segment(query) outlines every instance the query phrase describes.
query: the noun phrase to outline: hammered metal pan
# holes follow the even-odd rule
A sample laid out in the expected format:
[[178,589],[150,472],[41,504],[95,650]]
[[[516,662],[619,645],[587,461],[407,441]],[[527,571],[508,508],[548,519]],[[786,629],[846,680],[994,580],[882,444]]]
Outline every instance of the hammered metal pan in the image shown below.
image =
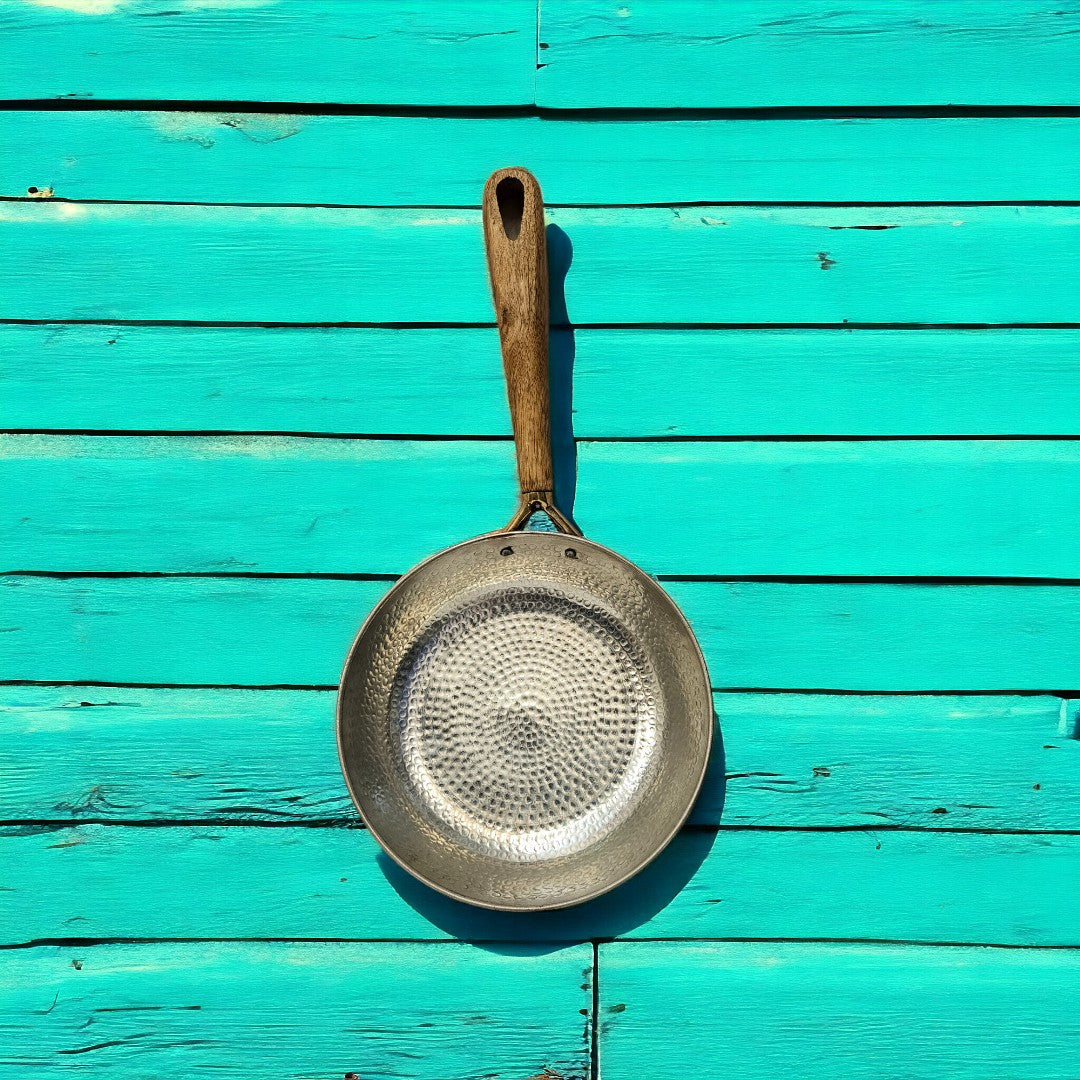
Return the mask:
[[[555,506],[548,401],[548,289],[542,196],[534,176],[521,168],[493,173],[483,191],[483,227],[516,446],[521,502],[507,529],[467,541],[429,558],[401,578],[367,618],[347,657],[338,701],[337,728],[341,764],[353,801],[377,841],[408,873],[453,898],[486,908],[529,911],[566,907],[596,897],[620,884],[657,856],[686,819],[701,785],[713,735],[710,685],[702,655],[686,619],[657,583],[621,556],[585,538]],[[559,532],[524,531],[530,516],[542,510]]]

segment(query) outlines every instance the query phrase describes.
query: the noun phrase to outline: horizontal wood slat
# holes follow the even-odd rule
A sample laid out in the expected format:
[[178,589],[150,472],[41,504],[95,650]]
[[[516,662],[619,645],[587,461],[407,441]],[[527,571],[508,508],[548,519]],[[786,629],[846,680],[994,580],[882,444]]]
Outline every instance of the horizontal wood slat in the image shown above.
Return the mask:
[[0,942],[62,937],[151,938],[183,937],[440,938],[451,936],[467,940],[572,941],[611,937],[859,938],[1041,945],[1080,945],[1072,902],[1080,882],[1080,836],[895,832],[744,831],[684,833],[643,873],[611,894],[576,908],[533,915],[483,911],[438,895],[393,864],[364,829],[232,827],[160,828],[84,825],[52,831],[14,830],[0,841],[6,891],[0,893]]
[[7,0],[0,5],[0,32],[6,43],[0,99],[131,99],[318,102],[462,105],[523,104],[533,100],[536,10],[534,0],[457,0],[451,5],[412,0],[390,4],[335,0],[293,0],[281,5],[262,0],[206,4],[197,0],[51,0],[46,4]]
[[634,0],[625,4],[596,4],[588,0],[544,0],[540,15],[540,61],[536,89],[539,105],[558,108],[609,107],[783,107],[965,105],[1076,105],[1080,99],[1080,83],[1071,36],[1080,26],[1078,10],[1044,0],[1017,0],[997,4],[976,0],[906,0],[902,5],[880,0],[858,0],[840,7],[831,0],[726,0],[721,5],[704,0]]
[[[64,0],[45,6],[7,0],[0,11],[0,30],[13,42],[0,92],[3,97],[332,102],[370,104],[501,105],[532,102],[551,107],[703,107],[991,105],[1071,105],[1080,97],[1068,37],[1077,16],[1040,0],[1024,0],[990,9],[983,3],[908,2],[902,11],[868,0],[839,11],[823,0],[802,7],[795,18],[787,1],[725,3],[722,14],[704,0],[670,5],[659,0],[602,8],[577,0],[546,3],[541,14],[539,57],[536,50],[536,6],[524,0],[494,6],[486,3],[365,5],[361,20],[354,5],[308,0],[281,9],[263,4],[207,8],[191,0],[144,0],[123,4],[93,0]],[[881,65],[866,48],[868,39],[883,53],[905,56],[904,64]],[[43,72],[37,62],[45,52],[55,61]]]
[[0,994],[0,1052],[5,1062],[50,1077],[67,1076],[72,1070],[124,1080],[201,1074],[244,1078],[374,1076],[437,1078],[497,1072],[507,1076],[551,1075],[584,1077],[588,1070],[589,1042],[584,1012],[591,1006],[592,949],[582,946],[544,953],[524,947],[493,952],[450,943],[304,944],[216,943],[35,948],[5,955],[5,988]]
[[[0,566],[3,570],[340,573],[402,573],[422,558],[461,539],[502,527],[517,502],[511,442],[355,440],[266,437],[145,437],[0,435],[0,484],[8,494],[0,521]],[[587,534],[657,574],[1074,577],[1080,569],[1073,532],[1080,519],[1080,442],[1056,441],[941,441],[670,443],[586,443],[576,449],[577,518]],[[573,456],[567,447],[562,478],[573,481]],[[467,492],[448,512],[442,493]],[[652,493],[647,499],[621,497],[634,490]]]
[[[1080,829],[1080,743],[1076,737],[1075,703],[1051,697],[844,696],[719,694],[713,699],[722,737],[691,820],[697,824],[776,826],[844,826],[876,824],[912,828]],[[355,815],[343,782],[332,732],[335,695],[332,691],[212,690],[75,687],[6,687],[0,733],[7,750],[0,765],[0,820],[209,821],[354,821]]]
[[[848,434],[861,435],[1080,435],[1080,330],[927,330],[554,330],[551,339],[558,419],[566,427],[568,396],[572,398],[574,433],[579,437]],[[9,359],[0,388],[8,428],[283,431],[443,434],[510,434],[495,328],[425,329],[46,325],[0,325],[0,349]],[[467,392],[448,392],[446,379],[431,377],[436,368]]]
[[[1080,207],[723,207],[703,214],[697,208],[565,209],[549,212],[549,220],[566,234],[552,239],[553,263],[565,267],[574,248],[566,286],[568,317],[579,323],[843,322],[1049,323],[1080,321]],[[0,317],[38,320],[180,320],[250,322],[492,322],[493,316],[485,273],[477,211],[109,205],[41,201],[5,203],[0,212],[9,239],[0,253],[0,285],[8,298]],[[27,266],[48,277],[48,288],[27,288]]]
[[318,116],[299,114],[100,111],[67,113],[28,111],[0,114],[0,195],[25,196],[31,187],[66,198],[180,202],[410,205],[447,204],[478,206],[483,182],[494,167],[510,162],[527,166],[539,177],[548,203],[766,202],[1066,200],[1080,198],[1080,178],[1072,148],[1080,135],[1080,120],[1074,117],[822,119],[689,119],[595,120],[526,117]]
[[[819,584],[671,582],[666,587],[696,627],[715,687],[882,690],[1043,690],[1080,688],[1080,658],[1075,645],[1080,629],[1080,588],[1052,585]],[[0,634],[0,679],[249,685],[336,684],[347,649],[368,611],[390,586],[384,581],[216,578],[47,578],[14,576],[1,579],[5,633]]]
[[[600,1057],[606,1075],[723,1075],[734,1061],[745,1080],[778,1080],[789,1075],[793,1060],[807,1080],[824,1080],[840,1075],[856,1080],[916,1073],[927,1080],[989,1080],[1008,1075],[1036,1075],[1047,1080],[1070,1080],[1075,1073],[1076,1021],[1056,1015],[1080,975],[1080,952],[745,943],[657,944],[602,944],[600,948]],[[678,1038],[670,1038],[674,1017],[678,1017]]]

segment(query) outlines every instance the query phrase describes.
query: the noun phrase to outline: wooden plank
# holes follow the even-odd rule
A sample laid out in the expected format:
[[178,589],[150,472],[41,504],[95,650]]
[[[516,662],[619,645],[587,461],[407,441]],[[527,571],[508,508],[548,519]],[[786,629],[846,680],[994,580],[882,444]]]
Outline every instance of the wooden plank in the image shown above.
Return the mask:
[[830,0],[730,0],[718,6],[705,0],[636,0],[632,3],[598,5],[587,0],[544,0],[539,29],[541,68],[537,73],[537,101],[545,107],[773,107],[985,105],[1075,105],[1080,98],[1080,82],[1069,35],[1080,28],[1080,11],[1042,0],[1015,0],[1006,4],[988,4],[980,0],[904,0],[858,0],[840,7]]
[[282,6],[266,0],[228,0],[210,5],[196,0],[5,0],[0,6],[0,33],[7,42],[0,98],[23,99],[68,98],[320,102],[461,105],[521,104],[531,102],[535,60],[535,4],[530,0],[514,0],[494,5],[481,0],[460,0],[450,6],[415,0],[387,4],[332,0],[292,0]]
[[[994,323],[1080,321],[1080,208],[1065,206],[931,207],[724,207],[705,214],[691,208],[558,209],[548,217],[568,235],[574,252],[567,287],[569,316],[577,322],[782,323],[899,322]],[[87,204],[33,200],[5,203],[0,213],[10,238],[0,254],[0,285],[9,297],[1,317],[39,320],[180,320],[246,322],[491,322],[492,312],[476,210],[437,210]],[[49,288],[25,289],[27,265],[47,273]],[[566,264],[567,242],[553,243],[556,263]]]
[[56,830],[10,829],[1,841],[6,891],[0,892],[0,941],[7,943],[56,938],[387,938],[557,942],[619,937],[672,938],[845,938],[1041,945],[1078,945],[1074,898],[1080,883],[1080,836],[903,832],[748,831],[683,833],[641,876],[601,899],[564,911],[532,914],[488,912],[440,896],[391,863],[364,829],[227,826],[147,828],[83,824]]
[[[426,556],[462,539],[501,527],[517,502],[510,442],[360,440],[269,437],[147,437],[0,435],[0,484],[8,493],[0,523],[0,565],[5,570],[187,572],[234,570],[283,573],[400,573]],[[1080,521],[1080,441],[1020,441],[586,443],[577,448],[577,516],[586,533],[657,574],[1072,577],[1078,570],[1072,525]],[[439,495],[465,486],[470,496],[448,513]],[[636,489],[653,493],[649,500],[625,500],[612,495]]]
[[36,1076],[62,1076],[76,1066],[84,1075],[136,1078],[206,1074],[248,1078],[382,1076],[425,1078],[490,1075],[584,1077],[588,1073],[589,1035],[583,1015],[591,1005],[591,949],[585,946],[544,953],[525,947],[492,951],[450,943],[302,944],[216,942],[192,944],[141,944],[31,949],[7,954],[5,987],[0,999],[0,1055],[6,1064],[33,1069]]
[[[1080,434],[1080,333],[1075,330],[927,330],[598,330],[552,331],[557,398],[565,428],[567,370],[572,360],[573,429],[578,437],[742,435],[1001,435]],[[5,423],[12,428],[357,432],[449,435],[510,433],[495,328],[435,329],[46,325],[0,325],[0,351],[9,359],[0,388]],[[431,377],[434,358],[468,393],[447,393],[445,381]]]
[[715,771],[694,820],[749,825],[842,825],[883,823],[907,827],[1076,829],[1080,816],[1080,746],[1070,702],[1048,697],[747,695],[718,693],[713,700],[722,733],[728,779],[723,794]]
[[[671,582],[665,586],[694,624],[716,687],[879,690],[1048,690],[1080,687],[1080,660],[1075,645],[1080,628],[1080,589],[1064,585],[977,585],[725,582]],[[389,587],[386,581],[207,577],[123,578],[10,576],[2,579],[5,634],[0,635],[0,678],[22,680],[248,685],[336,684],[347,648],[368,611]]]
[[[8,493],[0,523],[0,565],[4,570],[185,572],[400,573],[430,554],[468,537],[503,527],[517,495],[511,442],[298,439],[278,437],[146,437],[0,435],[0,484]],[[1020,441],[586,443],[577,448],[577,518],[587,534],[656,574],[1072,577],[1078,572],[1073,526],[1080,521],[1080,441]],[[470,494],[448,513],[440,494],[463,488]],[[647,501],[616,497],[634,489],[653,493]]]
[[[1073,1016],[1059,1017],[1060,1001],[1068,998],[1080,975],[1080,955],[1075,951],[1013,951],[984,949],[739,943],[665,945],[643,943],[600,946],[600,1059],[606,1076],[689,1075],[708,1077],[724,1075],[735,1061],[745,1080],[773,1080],[791,1075],[791,1061],[799,1061],[799,1075],[814,1080],[842,1075],[853,1080],[917,1075],[926,1080],[996,1080],[1001,1077],[1037,1076],[1049,1080],[1070,1080],[1075,1074],[1075,1044],[1080,1030]],[[678,1017],[678,1038],[670,1038],[673,1017]]]
[[68,113],[21,111],[0,115],[0,195],[25,196],[31,187],[66,198],[180,202],[405,205],[450,204],[477,206],[485,177],[501,162],[523,163],[540,177],[548,203],[993,201],[1074,199],[1080,196],[1080,178],[1074,153],[1080,122],[1074,117],[987,117],[843,119],[555,119],[548,117],[324,116],[298,114],[101,111]]
[[[1080,829],[1080,749],[1062,700],[1054,697],[848,696],[720,693],[715,698],[724,750],[715,754],[691,821],[697,824],[796,826],[886,825],[920,828]],[[354,819],[331,736],[335,695],[332,691],[210,690],[84,687],[6,687],[1,729],[8,748],[0,765],[0,820],[193,821],[290,821],[298,823]]]

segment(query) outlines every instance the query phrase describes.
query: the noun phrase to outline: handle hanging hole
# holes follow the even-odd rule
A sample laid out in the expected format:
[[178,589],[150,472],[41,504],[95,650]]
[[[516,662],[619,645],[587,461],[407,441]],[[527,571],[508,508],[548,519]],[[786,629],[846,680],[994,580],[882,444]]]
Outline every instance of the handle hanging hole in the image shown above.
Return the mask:
[[511,241],[516,240],[519,235],[523,219],[525,196],[524,185],[518,177],[506,176],[496,185],[495,196],[505,236]]
[[500,551],[500,555],[505,557],[513,554],[513,549],[509,546],[505,546]]
[[573,548],[567,548],[564,553],[567,558],[573,559],[577,559],[577,551]]

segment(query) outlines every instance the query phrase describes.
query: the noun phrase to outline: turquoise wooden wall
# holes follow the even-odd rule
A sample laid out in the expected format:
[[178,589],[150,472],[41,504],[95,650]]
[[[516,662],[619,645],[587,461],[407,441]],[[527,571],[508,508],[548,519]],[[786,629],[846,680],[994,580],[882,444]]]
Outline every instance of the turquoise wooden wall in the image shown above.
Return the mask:
[[[635,1077],[1075,1080],[1080,1070],[1076,991],[1080,983],[1080,645],[1080,10],[1062,0],[542,0],[371,0],[3,0],[0,4],[0,297],[3,597],[0,820],[0,1072],[118,1077],[628,1079]],[[477,217],[483,178],[506,163],[530,166],[543,181],[553,232],[562,485],[586,531],[657,573],[692,619],[707,653],[724,740],[690,824],[655,865],[613,895],[572,911],[525,918],[476,911],[436,896],[391,866],[357,823],[337,767],[332,721],[335,679],[355,628],[395,575],[440,546],[504,523],[514,504],[513,458]]]

